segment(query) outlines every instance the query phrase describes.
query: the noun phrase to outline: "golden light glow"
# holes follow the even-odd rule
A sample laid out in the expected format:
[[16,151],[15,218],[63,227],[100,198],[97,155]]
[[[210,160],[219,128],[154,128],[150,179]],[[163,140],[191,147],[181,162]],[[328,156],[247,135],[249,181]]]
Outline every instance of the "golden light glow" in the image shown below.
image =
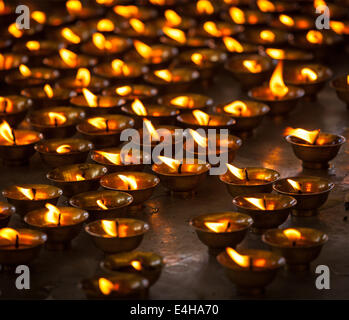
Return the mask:
[[122,163],[121,159],[121,155],[118,153],[113,153],[101,151],[96,151],[96,153],[102,156],[106,159],[113,164],[120,165]]
[[82,87],[86,87],[89,86],[91,79],[91,75],[89,70],[85,68],[79,68],[76,75],[76,80]]
[[0,136],[5,139],[5,141],[9,142],[11,144],[15,144],[15,138],[13,134],[13,131],[9,124],[4,120],[0,125]]
[[115,26],[113,22],[111,20],[107,19],[101,19],[97,24],[97,30],[101,32],[110,32],[114,30]]
[[17,185],[16,189],[23,195],[28,199],[30,200],[34,200],[35,198],[35,193],[33,189],[29,188],[25,188],[19,187]]
[[146,108],[145,108],[143,104],[139,99],[135,99],[132,104],[131,106],[133,111],[138,115],[141,116],[146,116],[147,114]]
[[295,25],[295,23],[292,17],[289,16],[284,14],[281,14],[279,17],[279,21],[283,24],[289,27],[291,27]]
[[14,111],[13,110],[13,104],[12,100],[8,99],[9,98],[1,97],[0,95],[0,112],[6,113]]
[[256,60],[243,60],[243,66],[247,69],[252,73],[257,73],[262,72],[262,65]]
[[56,148],[56,152],[60,154],[63,154],[68,153],[72,150],[71,146],[67,144],[64,144]]
[[284,135],[290,135],[294,137],[296,137],[307,142],[314,145],[318,137],[320,130],[316,130],[310,131],[300,128],[294,129],[290,127],[287,127],[285,130]]
[[112,43],[105,38],[103,34],[99,33],[94,33],[92,36],[92,41],[96,48],[97,48],[100,50],[110,50],[112,47]]
[[138,271],[142,270],[142,266],[141,262],[137,260],[134,260],[130,262],[131,266],[136,270]]
[[288,240],[292,241],[296,241],[301,239],[302,238],[302,234],[297,229],[289,228],[284,230],[283,229],[283,233],[288,239]]
[[237,7],[232,7],[229,9],[229,13],[233,21],[237,24],[244,24],[246,21],[244,12],[239,8]]
[[241,53],[244,51],[243,47],[240,42],[235,39],[231,37],[223,37],[223,41],[226,48],[231,52],[236,52]]
[[243,101],[237,100],[227,105],[223,108],[225,112],[230,113],[236,116],[250,116],[251,114],[251,113],[247,106]]
[[79,61],[78,55],[67,49],[63,48],[59,50],[59,54],[61,58],[65,64],[72,68],[76,67]]
[[196,131],[192,129],[189,129],[189,131],[191,135],[197,144],[201,146],[202,147],[206,148],[208,144],[207,143],[207,138],[202,136]]
[[230,220],[223,220],[225,221],[209,222],[205,222],[204,225],[210,230],[216,233],[219,233],[226,232],[230,222],[228,221]]
[[55,112],[48,112],[49,124],[51,125],[55,125],[55,126],[64,124],[65,123],[67,119],[63,114]]
[[52,88],[49,84],[45,84],[44,89],[44,91],[46,95],[48,98],[52,98],[54,95],[53,89]]
[[40,48],[40,42],[36,41],[29,41],[26,43],[26,47],[31,51],[38,51]]
[[257,208],[264,211],[265,210],[267,210],[264,199],[248,197],[244,197],[244,199],[253,205]]
[[276,10],[275,5],[271,2],[267,0],[257,0],[257,5],[259,9],[263,12],[274,12]]
[[102,130],[106,130],[107,128],[107,126],[106,119],[102,117],[94,117],[96,118],[91,118],[87,120],[87,122],[96,128]]
[[11,68],[14,60],[12,55],[8,56],[3,56],[5,55],[0,54],[0,69],[6,70]]
[[87,180],[81,175],[83,174],[77,173],[75,176],[75,180],[78,181],[82,181]]
[[10,241],[12,243],[16,241],[16,239],[19,235],[19,233],[15,230],[11,228],[4,228],[0,229],[0,238],[6,239]]
[[159,159],[166,165],[175,171],[177,171],[181,163],[179,160],[170,158],[168,157],[162,156],[158,156]]
[[66,27],[62,29],[61,33],[62,37],[63,37],[70,42],[75,44],[79,44],[81,40],[80,37],[69,28]]
[[109,208],[105,205],[103,200],[101,199],[100,199],[96,201],[97,205],[102,209],[104,210],[108,210]]
[[269,48],[268,48],[265,50],[266,52],[271,58],[276,59],[284,59],[285,57],[285,51],[281,49]]
[[206,32],[213,36],[219,37],[223,36],[222,31],[220,31],[217,27],[216,23],[212,21],[208,21],[204,23],[203,27]]
[[128,189],[133,190],[137,190],[138,186],[135,177],[131,176],[128,176],[120,174],[118,176],[124,183]]
[[82,9],[82,5],[80,1],[76,0],[68,0],[66,3],[66,7],[69,13],[73,15],[74,14],[79,13]]
[[177,26],[181,24],[182,20],[182,18],[173,10],[168,10],[170,9],[166,10],[164,14],[167,22],[167,25],[172,26]]
[[16,38],[19,38],[23,36],[23,31],[19,29],[18,28],[16,23],[13,23],[9,25],[8,30],[9,33]]
[[143,119],[143,122],[146,128],[146,129],[150,135],[155,141],[159,141],[160,139],[160,137],[158,133],[151,122],[147,119]]
[[194,107],[195,103],[194,99],[188,96],[179,96],[174,98],[170,101],[173,105],[185,107],[192,108]]
[[245,180],[246,178],[246,169],[241,169],[234,166],[228,163],[226,164],[229,171],[237,178],[241,180]]
[[315,44],[321,44],[323,41],[323,36],[321,32],[316,30],[311,30],[306,34],[306,38],[308,42]]
[[152,4],[157,5],[165,5],[166,1],[164,0],[149,0]]
[[118,95],[122,96],[126,96],[130,94],[132,92],[132,88],[129,86],[121,86],[123,87],[119,87],[115,89],[115,91]]
[[145,29],[145,24],[141,21],[139,19],[133,18],[129,20],[129,22],[131,26],[136,32],[140,33],[144,33]]
[[100,291],[105,295],[109,295],[112,291],[116,291],[119,290],[119,284],[113,284],[112,282],[105,278],[99,278],[98,282]]
[[210,116],[206,113],[200,110],[194,110],[192,113],[196,120],[199,124],[200,125],[208,126],[210,120]]
[[282,74],[283,70],[283,66],[282,61],[279,61],[271,77],[269,84],[270,89],[273,95],[279,98],[281,98],[285,96],[288,92],[288,88],[284,83]]
[[298,182],[291,179],[287,179],[287,181],[292,187],[295,191],[302,191],[300,184]]
[[127,76],[131,74],[131,70],[129,66],[123,61],[119,59],[114,59],[111,64],[112,66],[113,71],[119,75],[122,75]]
[[44,24],[46,21],[46,14],[44,12],[40,11],[33,11],[31,14],[31,18],[40,24]]
[[[330,24],[330,26],[333,31],[338,34],[343,34],[346,30],[345,24],[343,22],[339,21],[332,21],[331,19]],[[348,30],[349,32],[349,27]]]
[[26,77],[30,77],[32,74],[31,70],[26,66],[26,65],[22,64],[19,66],[19,70],[22,75],[22,76]]
[[164,26],[162,30],[163,30],[164,34],[165,34],[170,38],[178,42],[183,44],[186,43],[186,36],[185,32],[179,29],[172,28],[170,27]]
[[91,91],[85,88],[82,89],[82,90],[84,97],[87,102],[89,107],[98,107],[98,96],[93,94]]
[[60,210],[55,206],[49,203],[46,203],[45,206],[48,210],[45,214],[44,219],[47,223],[55,224],[55,225],[59,224],[60,216]]
[[210,15],[214,13],[214,8],[211,2],[207,0],[198,0],[196,4],[196,9],[198,13],[203,14]]
[[136,50],[143,58],[147,59],[151,58],[152,54],[153,51],[151,47],[144,43],[138,40],[134,40],[134,46]]
[[349,76],[348,74],[346,78],[347,80],[347,85],[349,85]]
[[167,69],[164,69],[160,70],[155,70],[154,73],[157,77],[162,79],[168,82],[171,82],[173,78],[172,73]]
[[313,70],[310,68],[309,68],[306,67],[301,69],[301,75],[304,80],[309,81],[316,81],[318,78],[317,73]]
[[250,257],[245,255],[241,255],[236,251],[232,248],[228,247],[227,246],[226,251],[228,255],[234,262],[240,266],[245,268],[250,267]]
[[122,5],[118,5],[113,8],[113,9],[115,13],[124,17],[125,18],[129,19],[133,17],[138,15],[139,11],[138,7],[133,5],[128,5],[124,6]]
[[260,38],[265,41],[272,42],[275,40],[275,35],[272,31],[268,30],[264,30],[260,32]]
[[3,0],[0,0],[0,12],[6,11],[5,10],[5,4]]
[[191,61],[195,63],[197,65],[201,65],[203,63],[204,57],[202,54],[198,53],[193,53],[191,56]]
[[314,3],[314,8],[316,8],[320,6],[327,6],[327,3],[323,0],[314,0],[313,5]]

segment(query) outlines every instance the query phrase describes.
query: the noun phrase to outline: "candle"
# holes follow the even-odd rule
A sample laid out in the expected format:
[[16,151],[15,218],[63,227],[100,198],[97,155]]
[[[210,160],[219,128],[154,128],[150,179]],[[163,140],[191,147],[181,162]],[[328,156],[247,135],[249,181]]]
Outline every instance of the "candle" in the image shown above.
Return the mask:
[[79,193],[97,189],[99,185],[99,179],[107,173],[107,169],[101,165],[84,163],[82,164],[76,164],[64,166],[54,169],[47,173],[46,178],[54,184],[62,189],[65,196],[69,197]]
[[103,91],[104,96],[105,95],[115,95],[119,97],[121,97],[127,100],[128,101],[132,101],[136,99],[139,99],[144,102],[147,101],[152,101],[158,94],[158,90],[156,87],[148,85],[138,84],[128,84],[126,85],[117,85],[109,88]]
[[229,193],[234,197],[241,194],[267,193],[272,192],[272,188],[273,184],[280,178],[280,174],[276,171],[271,169],[265,168],[252,167],[242,168],[235,167],[233,164],[226,163],[228,170],[223,174],[219,176],[220,180],[225,184]]
[[257,10],[249,9],[242,8],[242,7],[233,6],[229,8],[228,13],[226,13],[222,14],[223,18],[236,24],[242,25],[253,26],[263,25],[268,24],[272,17],[268,14],[261,12]]
[[209,252],[215,255],[223,251],[227,247],[231,247],[235,248],[245,237],[250,226],[252,225],[253,221],[251,217],[245,214],[234,212],[220,212],[216,213],[206,214],[194,217],[190,222],[190,225],[194,228],[199,239],[202,243],[208,246]]
[[258,45],[268,45],[281,46],[286,45],[290,36],[287,32],[279,29],[267,28],[252,28],[254,29],[249,29],[245,31],[242,38],[247,42],[252,43]]
[[46,164],[54,168],[72,164],[77,163],[81,163],[85,162],[87,157],[89,153],[93,148],[93,144],[87,140],[75,138],[70,138],[66,139],[56,139],[44,140],[39,142],[35,145],[35,149],[40,155],[42,161]]
[[0,228],[3,228],[7,226],[11,218],[11,217],[15,212],[16,211],[15,207],[8,203],[1,201],[0,202]]
[[106,254],[131,251],[137,248],[142,241],[144,235],[149,229],[149,225],[141,220],[125,218],[116,218],[118,219],[101,220],[97,220],[90,223],[85,226],[85,230],[92,239],[96,246]]
[[8,96],[0,96],[0,122],[5,121],[11,126],[16,126],[23,121],[27,113],[29,108],[33,106],[33,100],[17,95],[10,95]]
[[284,133],[286,141],[291,145],[296,157],[300,159],[304,168],[319,169],[327,169],[329,166],[328,162],[334,158],[335,158],[342,144],[344,144],[346,140],[343,136],[329,133],[322,132],[318,130],[309,131],[304,129],[298,128],[297,129],[287,128]]
[[233,36],[243,31],[243,27],[239,25],[228,23],[230,22],[216,21],[205,21],[204,23],[199,26],[195,28],[190,30],[189,33],[193,35],[198,36],[214,38],[221,38],[227,36]]
[[242,53],[247,54],[256,53],[254,54],[258,53],[258,46],[250,43],[244,42],[242,42],[233,37],[227,36],[226,36],[221,39],[215,42],[215,47],[221,50],[223,50],[227,52],[231,56],[238,55]]
[[199,109],[203,110],[208,108],[213,105],[213,99],[208,96],[200,94],[194,93],[189,93],[177,94],[169,93],[158,98],[158,104],[164,105],[178,109],[183,113],[187,112],[191,112],[192,109]]
[[77,18],[80,20],[88,19],[101,15],[103,12],[103,8],[99,7],[95,5],[87,5],[78,0],[69,0],[67,1],[66,2],[66,8],[69,14],[75,18]]
[[292,3],[284,1],[274,1],[272,2],[268,0],[257,0],[256,4],[258,5],[259,10],[265,13],[278,13],[291,12],[299,10],[299,4],[295,2]]
[[19,166],[28,164],[29,160],[35,153],[34,145],[43,138],[42,134],[36,131],[16,129],[12,128],[6,121],[2,121],[0,125],[0,157],[2,160],[4,165],[9,166]]
[[215,2],[208,0],[197,0],[199,1],[192,2],[187,4],[187,5],[181,10],[187,14],[188,14],[196,19],[205,19],[210,18],[214,15],[219,12],[220,8],[219,4]]
[[275,229],[269,230],[262,236],[262,241],[270,246],[274,252],[281,255],[285,258],[287,270],[294,271],[304,271],[310,269],[310,263],[318,257],[323,246],[328,240],[328,236],[321,231],[310,228],[300,228]]
[[288,195],[293,197],[297,200],[297,204],[294,209],[295,210],[291,213],[295,216],[313,216],[318,214],[318,209],[327,201],[329,194],[334,187],[335,184],[324,178],[306,176],[304,177],[291,177],[279,180],[274,184],[273,189],[277,192],[281,194]]
[[124,5],[117,5],[113,7],[113,13],[119,17],[117,18],[133,19],[131,18],[139,19],[143,21],[149,20],[155,18],[157,15],[157,10],[154,8],[146,6]]
[[273,19],[270,24],[273,28],[281,29],[289,31],[294,31],[299,32],[303,30],[308,30],[314,28],[314,21],[311,17],[304,15],[297,15],[279,14],[277,18]]
[[79,193],[71,198],[69,202],[71,206],[88,211],[90,220],[110,219],[124,217],[127,215],[127,210],[133,201],[133,197],[129,194],[125,192],[105,190],[100,191],[94,191]]
[[[0,53],[0,74],[3,78],[4,77],[9,74],[15,69],[19,68],[20,65],[28,62],[28,57],[24,55],[11,53]],[[2,78],[1,82],[4,81]]]
[[300,63],[305,63],[314,59],[314,55],[311,52],[303,50],[290,48],[278,49],[280,48],[269,48],[271,47],[264,49],[265,50],[260,53],[273,59],[275,59],[285,62],[286,66],[290,66],[290,67],[299,65],[297,64]]
[[11,204],[16,208],[16,213],[23,217],[27,212],[44,207],[46,203],[55,204],[57,203],[59,197],[63,194],[62,190],[54,186],[42,184],[21,184],[19,185],[12,185],[2,190],[2,194],[7,200]]
[[88,218],[88,214],[86,211],[69,207],[57,207],[51,204],[47,203],[44,208],[38,209],[27,213],[24,218],[25,223],[34,228],[43,231],[47,236],[46,247],[50,250],[61,250],[71,248],[71,241],[79,234],[83,224]]
[[233,204],[239,212],[245,213],[251,216],[254,222],[251,230],[256,233],[263,233],[265,230],[277,227],[286,221],[290,213],[297,203],[296,199],[290,196],[265,193],[256,193],[245,196],[246,195],[239,195],[233,199]]

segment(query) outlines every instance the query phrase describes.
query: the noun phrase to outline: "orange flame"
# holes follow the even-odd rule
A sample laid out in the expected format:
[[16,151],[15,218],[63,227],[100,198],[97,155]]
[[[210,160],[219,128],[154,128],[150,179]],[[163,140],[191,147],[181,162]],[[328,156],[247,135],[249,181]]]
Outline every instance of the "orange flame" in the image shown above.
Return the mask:
[[291,185],[294,190],[298,191],[302,191],[300,184],[298,182],[291,179],[287,179],[287,182]]
[[219,233],[226,232],[228,227],[229,227],[230,221],[228,220],[221,220],[223,221],[211,222],[205,222],[204,225],[210,230],[216,233]]
[[100,50],[110,50],[112,47],[112,43],[105,38],[103,34],[99,33],[94,33],[92,37],[92,41],[96,48],[97,48]]
[[147,112],[143,104],[139,99],[135,99],[131,106],[133,111],[138,115],[141,116],[146,116],[147,114]]
[[267,0],[257,0],[257,5],[259,9],[263,12],[274,12],[276,10],[275,5],[271,2]]
[[167,69],[161,69],[163,70],[158,70],[154,71],[154,73],[157,77],[162,79],[168,82],[171,82],[173,78],[172,73]]
[[71,146],[67,144],[64,144],[56,148],[56,152],[60,154],[68,153],[72,150]]
[[129,86],[121,86],[123,87],[119,87],[115,89],[115,91],[118,95],[122,96],[126,96],[130,94],[132,92],[132,88]]
[[123,74],[121,75],[127,76],[131,74],[131,70],[127,64],[121,60],[119,59],[114,59],[112,62],[112,68],[114,72],[120,75]]
[[40,48],[40,42],[36,41],[29,41],[26,43],[26,47],[31,51],[38,51]]
[[127,188],[131,190],[137,190],[138,186],[137,182],[134,176],[128,176],[120,174],[117,176],[125,183]]
[[237,100],[227,105],[223,108],[225,112],[230,113],[236,116],[248,116],[251,114],[250,111],[247,106],[243,101]]
[[151,58],[152,54],[153,51],[151,47],[144,43],[138,40],[134,40],[134,46],[136,50],[143,58],[147,59]]
[[178,160],[163,156],[158,156],[159,159],[166,165],[175,171],[177,171],[181,163],[179,160]]
[[160,137],[158,133],[151,122],[147,119],[143,119],[143,122],[146,128],[150,135],[155,141],[159,141],[160,139]]
[[231,7],[229,10],[229,13],[233,21],[237,24],[244,24],[246,21],[244,12],[239,8],[235,7]]
[[129,20],[129,22],[132,28],[138,33],[144,33],[145,29],[145,24],[141,21],[139,19],[133,18]]
[[78,62],[78,55],[67,49],[63,48],[59,50],[59,54],[64,63],[73,68],[77,66]]
[[314,0],[314,4],[313,2],[314,8],[316,8],[320,6],[327,6],[327,3],[323,0]]
[[1,54],[0,55],[0,69],[6,69],[4,70],[10,69],[13,63],[13,56],[5,56]]
[[196,8],[197,12],[201,14],[205,14],[210,15],[214,13],[214,8],[211,2],[207,0],[199,0],[196,4]]
[[81,40],[80,37],[69,28],[67,27],[66,27],[62,29],[61,33],[62,37],[63,37],[70,42],[75,44],[79,44]]
[[347,80],[347,85],[349,85],[349,76],[348,74],[346,78]]
[[207,126],[208,125],[210,120],[210,116],[206,113],[200,110],[194,110],[192,113],[198,123],[201,125]]
[[40,24],[44,24],[46,21],[46,14],[44,12],[40,11],[33,11],[31,14],[31,18]]
[[54,95],[53,89],[52,88],[49,84],[45,84],[44,89],[44,91],[46,95],[48,98],[52,98]]
[[178,42],[183,44],[186,43],[186,37],[185,32],[179,29],[172,28],[170,27],[164,26],[162,30],[168,37]]
[[229,171],[237,178],[241,180],[245,180],[246,178],[246,169],[241,169],[234,166],[228,163],[226,164]]
[[296,137],[307,142],[314,145],[318,137],[320,130],[316,130],[310,131],[303,129],[300,128],[294,129],[290,127],[289,127],[285,129],[284,135],[290,135],[294,137]]
[[55,224],[55,225],[59,224],[60,216],[60,210],[55,206],[49,203],[46,203],[45,206],[48,210],[45,214],[44,220],[48,223]]
[[16,238],[19,237],[19,233],[15,229],[9,228],[4,228],[0,229],[0,238],[6,239],[10,241],[11,243],[16,241]]
[[141,262],[137,260],[134,260],[130,262],[131,266],[138,271],[142,270],[142,266]]
[[113,9],[116,14],[123,16],[123,17],[128,19],[137,15],[138,15],[139,11],[138,7],[133,5],[128,5],[124,6],[122,5],[118,5],[113,8]]
[[2,112],[7,113],[12,111],[13,109],[13,104],[12,100],[8,99],[9,98],[1,97],[0,95],[0,112]]
[[281,49],[269,48],[268,49],[267,47],[266,52],[271,58],[276,59],[284,59],[285,57],[285,51]]
[[83,176],[82,174],[78,173],[77,173],[75,177],[75,180],[78,181],[82,181],[86,180]]
[[191,59],[196,65],[200,65],[202,64],[204,60],[204,56],[202,54],[198,53],[194,53],[191,55]]
[[306,38],[308,42],[315,44],[321,44],[323,41],[323,36],[321,32],[316,30],[311,30],[306,34]]
[[245,255],[241,255],[236,251],[233,249],[227,246],[226,251],[228,255],[234,262],[240,266],[245,268],[250,267],[250,257]]
[[85,88],[82,89],[82,90],[84,97],[87,102],[90,108],[91,107],[98,107],[98,96],[94,95],[91,91]]
[[55,126],[64,124],[65,123],[67,119],[63,114],[55,112],[48,112],[49,124],[51,125],[55,125]]
[[189,130],[189,131],[191,135],[197,144],[201,146],[202,147],[206,148],[208,144],[207,143],[207,138],[200,135],[197,131],[190,129]]
[[302,234],[297,229],[289,228],[284,230],[283,229],[283,234],[289,239],[287,240],[293,241],[300,240],[302,238]]
[[182,18],[173,10],[166,10],[164,14],[168,25],[171,26],[177,26],[181,24],[182,20]]
[[291,27],[295,25],[295,23],[292,17],[289,16],[284,14],[281,14],[279,17],[279,21],[283,24],[289,27]]
[[241,53],[244,51],[243,47],[240,42],[235,39],[231,37],[223,37],[223,41],[226,48],[231,52],[236,52]]
[[267,207],[266,207],[264,199],[257,198],[245,197],[244,198],[244,199],[253,205],[257,208],[261,210],[267,210]]
[[289,91],[287,86],[285,86],[282,75],[283,67],[282,61],[279,61],[276,68],[275,69],[270,80],[269,85],[271,91],[273,95],[279,98],[281,98],[285,96],[288,92]]
[[102,209],[104,210],[108,210],[109,208],[107,207],[102,199],[100,199],[96,201],[97,205]]
[[260,38],[265,41],[272,42],[275,40],[275,35],[272,31],[268,30],[264,30],[260,32]]
[[301,69],[301,75],[304,80],[309,81],[316,81],[318,77],[316,72],[315,71],[311,69],[306,67]]
[[172,99],[170,100],[171,104],[178,106],[186,107],[190,108],[194,107],[194,101],[191,97],[187,96],[179,96]]
[[16,38],[19,38],[23,36],[23,31],[19,29],[18,28],[16,23],[13,23],[9,25],[8,30],[9,33]]
[[96,118],[91,118],[87,120],[87,122],[96,128],[102,130],[106,130],[107,128],[107,126],[106,119],[102,117],[94,117]]
[[113,153],[101,151],[96,151],[96,153],[102,156],[110,162],[114,164],[118,165],[122,163],[121,160],[121,155],[118,153]]
[[206,32],[213,36],[219,37],[223,35],[222,32],[217,27],[216,23],[212,21],[208,21],[204,23],[203,27]]
[[36,193],[35,193],[33,189],[29,188],[16,187],[17,190],[28,199],[30,200],[34,200],[35,198]]
[[5,139],[5,141],[9,142],[11,145],[15,144],[15,139],[12,128],[10,126],[6,121],[3,121],[0,125],[0,136]]
[[73,15],[74,14],[79,13],[82,9],[82,5],[80,1],[78,0],[68,0],[66,3],[66,7],[69,13]]
[[25,77],[30,77],[32,74],[31,70],[26,66],[27,65],[22,64],[19,66],[19,70],[21,74]]
[[262,66],[258,61],[254,60],[243,60],[243,66],[248,69],[251,73],[258,73],[262,72]]
[[0,0],[0,12],[3,12],[5,9],[5,4],[3,0]]
[[107,19],[101,19],[97,24],[97,30],[101,32],[109,32],[113,31],[115,27],[113,22],[111,20]]
[[330,21],[330,26],[333,31],[338,34],[343,34],[345,32],[346,28],[344,23],[340,21]]
[[100,291],[105,295],[109,295],[112,291],[118,291],[120,287],[120,285],[116,283],[115,284],[108,280],[109,279],[103,278],[99,278],[98,282]]
[[76,80],[81,86],[85,87],[89,86],[91,79],[91,75],[89,70],[85,68],[79,68],[76,75]]

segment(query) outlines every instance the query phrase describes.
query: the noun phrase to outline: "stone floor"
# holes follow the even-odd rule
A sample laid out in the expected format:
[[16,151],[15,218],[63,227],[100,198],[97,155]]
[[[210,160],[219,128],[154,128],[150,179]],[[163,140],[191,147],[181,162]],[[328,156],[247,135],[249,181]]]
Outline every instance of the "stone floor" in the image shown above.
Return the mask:
[[[291,274],[284,271],[280,272],[261,299],[349,299],[349,258],[348,243],[349,223],[342,220],[347,214],[344,209],[344,196],[349,187],[348,171],[349,147],[344,145],[328,172],[303,171],[300,162],[295,157],[290,147],[282,138],[282,132],[286,126],[301,127],[309,129],[320,128],[324,131],[339,133],[348,138],[349,134],[348,127],[349,114],[344,105],[336,97],[335,93],[327,86],[315,103],[302,102],[289,118],[281,123],[275,123],[270,119],[265,119],[252,138],[246,141],[239,151],[235,163],[239,166],[264,166],[278,170],[283,177],[302,174],[326,176],[336,184],[326,204],[322,207],[318,216],[310,218],[289,218],[283,226],[308,226],[321,229],[329,235],[329,241],[324,247],[320,256],[312,265],[312,271],[300,274]],[[192,217],[205,213],[232,210],[232,199],[223,185],[216,176],[210,176],[200,188],[196,198],[188,200],[169,197],[163,188],[159,187],[148,204],[159,208],[157,215],[149,212],[138,213],[137,216],[148,221],[151,227],[139,249],[157,252],[165,258],[166,264],[160,280],[151,288],[150,299],[241,299],[233,286],[226,277],[221,267],[197,238],[195,233],[188,223]],[[84,294],[79,287],[79,280],[100,273],[99,263],[103,255],[93,244],[83,231],[74,241],[72,250],[60,252],[43,250],[40,256],[31,266],[31,289],[23,292],[16,290],[14,284],[15,274],[0,273],[0,298],[30,299],[84,299]],[[37,154],[32,160],[29,167],[9,168],[0,167],[0,190],[8,185],[19,183],[46,183],[45,174],[50,168],[44,167]],[[216,82],[208,90],[217,103],[224,102],[242,96],[236,84],[228,74],[220,73]],[[331,290],[316,290],[314,268],[320,264],[328,265],[331,270]],[[258,235],[249,233],[240,247],[265,248]],[[342,66],[345,59],[340,60],[336,56],[337,61],[332,67],[340,72],[344,72]],[[11,226],[19,226],[21,223],[17,217],[11,221]],[[67,200],[62,198],[60,204]]]

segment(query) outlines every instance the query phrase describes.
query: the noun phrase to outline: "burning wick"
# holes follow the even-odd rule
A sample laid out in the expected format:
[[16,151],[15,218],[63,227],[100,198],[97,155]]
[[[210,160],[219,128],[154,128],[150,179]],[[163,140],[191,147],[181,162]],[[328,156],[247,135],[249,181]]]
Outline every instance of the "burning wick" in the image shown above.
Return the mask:
[[15,243],[15,248],[18,249],[19,247],[19,236],[20,235],[16,234]]
[[179,160],[173,159],[166,157],[162,156],[158,156],[158,157],[164,164],[173,169],[177,171],[178,174],[181,174],[182,172],[182,165],[183,165]]
[[302,184],[290,179],[287,179],[287,181],[298,194],[302,194]]
[[297,240],[300,240],[302,238],[302,234],[298,230],[292,228],[286,229],[285,229],[282,234],[286,236],[288,240],[292,242],[292,246],[295,247],[297,244]]

